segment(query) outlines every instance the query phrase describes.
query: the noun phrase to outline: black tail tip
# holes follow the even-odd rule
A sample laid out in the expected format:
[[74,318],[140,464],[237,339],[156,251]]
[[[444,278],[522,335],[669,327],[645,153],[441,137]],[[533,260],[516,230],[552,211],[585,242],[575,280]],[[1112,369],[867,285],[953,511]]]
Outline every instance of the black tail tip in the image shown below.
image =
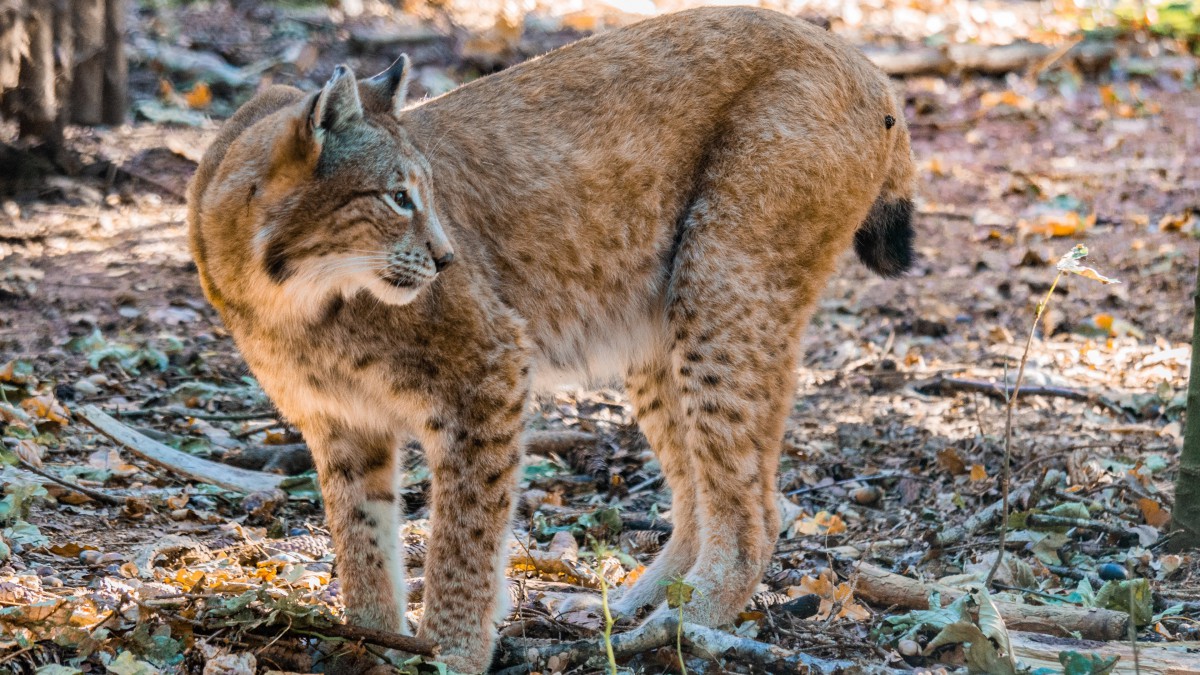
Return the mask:
[[862,225],[857,230],[855,238],[855,248],[859,258],[870,270],[886,278],[899,277],[908,271],[915,262],[914,242],[915,234],[912,223],[913,205],[911,199],[886,199],[881,196],[876,200]]

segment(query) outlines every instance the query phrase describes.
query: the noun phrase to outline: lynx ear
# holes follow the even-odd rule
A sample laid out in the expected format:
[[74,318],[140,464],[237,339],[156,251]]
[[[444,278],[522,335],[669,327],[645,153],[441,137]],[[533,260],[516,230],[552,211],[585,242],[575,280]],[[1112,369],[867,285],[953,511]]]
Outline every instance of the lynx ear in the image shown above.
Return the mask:
[[360,84],[366,105],[373,110],[381,112],[389,112],[395,115],[399,114],[405,103],[410,77],[410,60],[407,54],[403,54],[385,70],[370,78],[363,80]]
[[346,65],[338,65],[318,96],[310,114],[308,122],[318,143],[324,144],[327,133],[336,133],[344,131],[363,119],[363,110],[353,73]]

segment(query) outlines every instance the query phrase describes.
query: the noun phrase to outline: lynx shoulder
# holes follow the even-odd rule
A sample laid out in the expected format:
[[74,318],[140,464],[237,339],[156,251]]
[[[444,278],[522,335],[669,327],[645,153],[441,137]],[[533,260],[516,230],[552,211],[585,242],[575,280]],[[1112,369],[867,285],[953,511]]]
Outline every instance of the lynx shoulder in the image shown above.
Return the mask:
[[558,382],[620,378],[672,489],[673,537],[654,563],[616,602],[619,612],[664,614],[662,580],[681,574],[699,591],[684,618],[713,626],[734,618],[762,577],[777,535],[776,472],[783,425],[794,394],[798,342],[823,287],[847,248],[886,277],[902,274],[912,262],[914,171],[902,108],[886,76],[833,34],[776,12],[744,8],[704,8],[663,16],[576,43],[423,103],[405,105],[408,60],[363,81],[341,66],[318,93],[276,86],[258,95],[229,120],[204,159],[189,192],[191,240],[203,285],[258,379],[282,412],[302,430],[316,459],[350,622],[390,630],[407,630],[395,474],[406,439],[419,439],[432,474],[432,532],[426,564],[425,608],[417,633],[437,641],[447,663],[460,672],[481,672],[491,659],[495,622],[502,618],[504,554],[519,466],[522,415],[531,388]]

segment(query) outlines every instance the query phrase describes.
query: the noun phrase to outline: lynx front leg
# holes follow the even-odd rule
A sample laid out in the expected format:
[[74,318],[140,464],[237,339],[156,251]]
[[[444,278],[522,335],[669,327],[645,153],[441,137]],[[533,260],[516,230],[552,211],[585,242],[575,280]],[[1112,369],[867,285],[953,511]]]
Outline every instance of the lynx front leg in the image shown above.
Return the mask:
[[418,634],[439,644],[440,658],[456,672],[481,673],[490,663],[495,637],[495,624],[507,611],[507,595],[503,584],[507,540],[513,508],[513,499],[519,475],[521,418],[527,394],[519,375],[520,364],[502,365],[481,381],[470,382],[471,391],[455,392],[459,402],[429,420],[426,447],[432,475],[432,533],[426,561],[425,612]]
[[312,449],[318,470],[327,519],[337,554],[337,568],[349,623],[363,627],[406,633],[404,564],[398,534],[400,507],[396,496],[397,446],[393,435],[352,429],[338,422],[304,425],[305,435]]

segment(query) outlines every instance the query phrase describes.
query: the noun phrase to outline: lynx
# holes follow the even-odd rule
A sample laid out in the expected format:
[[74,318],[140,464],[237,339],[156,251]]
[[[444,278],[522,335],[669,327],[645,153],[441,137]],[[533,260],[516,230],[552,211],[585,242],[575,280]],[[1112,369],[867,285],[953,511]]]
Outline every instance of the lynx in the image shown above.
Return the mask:
[[397,469],[406,440],[419,439],[432,474],[432,531],[425,568],[425,611],[417,633],[438,643],[442,659],[458,672],[479,672],[488,667],[501,618],[506,546],[522,455],[522,418],[532,387],[622,377],[638,423],[658,456],[672,494],[673,536],[651,567],[614,602],[618,613],[662,615],[665,579],[682,574],[698,591],[684,612],[686,620],[716,626],[735,618],[763,575],[777,537],[776,474],[784,423],[794,395],[798,342],[827,279],[852,242],[865,265],[885,276],[901,275],[912,262],[914,169],[901,105],[886,76],[840,39],[799,19],[752,8],[701,8],[655,18],[575,43],[433,99],[407,105],[408,59],[362,81],[341,65],[317,93],[273,85],[230,118],[208,151],[189,190],[191,243],[203,286],[263,388],[313,448],[349,620],[372,628],[406,632],[404,568],[398,537]]

